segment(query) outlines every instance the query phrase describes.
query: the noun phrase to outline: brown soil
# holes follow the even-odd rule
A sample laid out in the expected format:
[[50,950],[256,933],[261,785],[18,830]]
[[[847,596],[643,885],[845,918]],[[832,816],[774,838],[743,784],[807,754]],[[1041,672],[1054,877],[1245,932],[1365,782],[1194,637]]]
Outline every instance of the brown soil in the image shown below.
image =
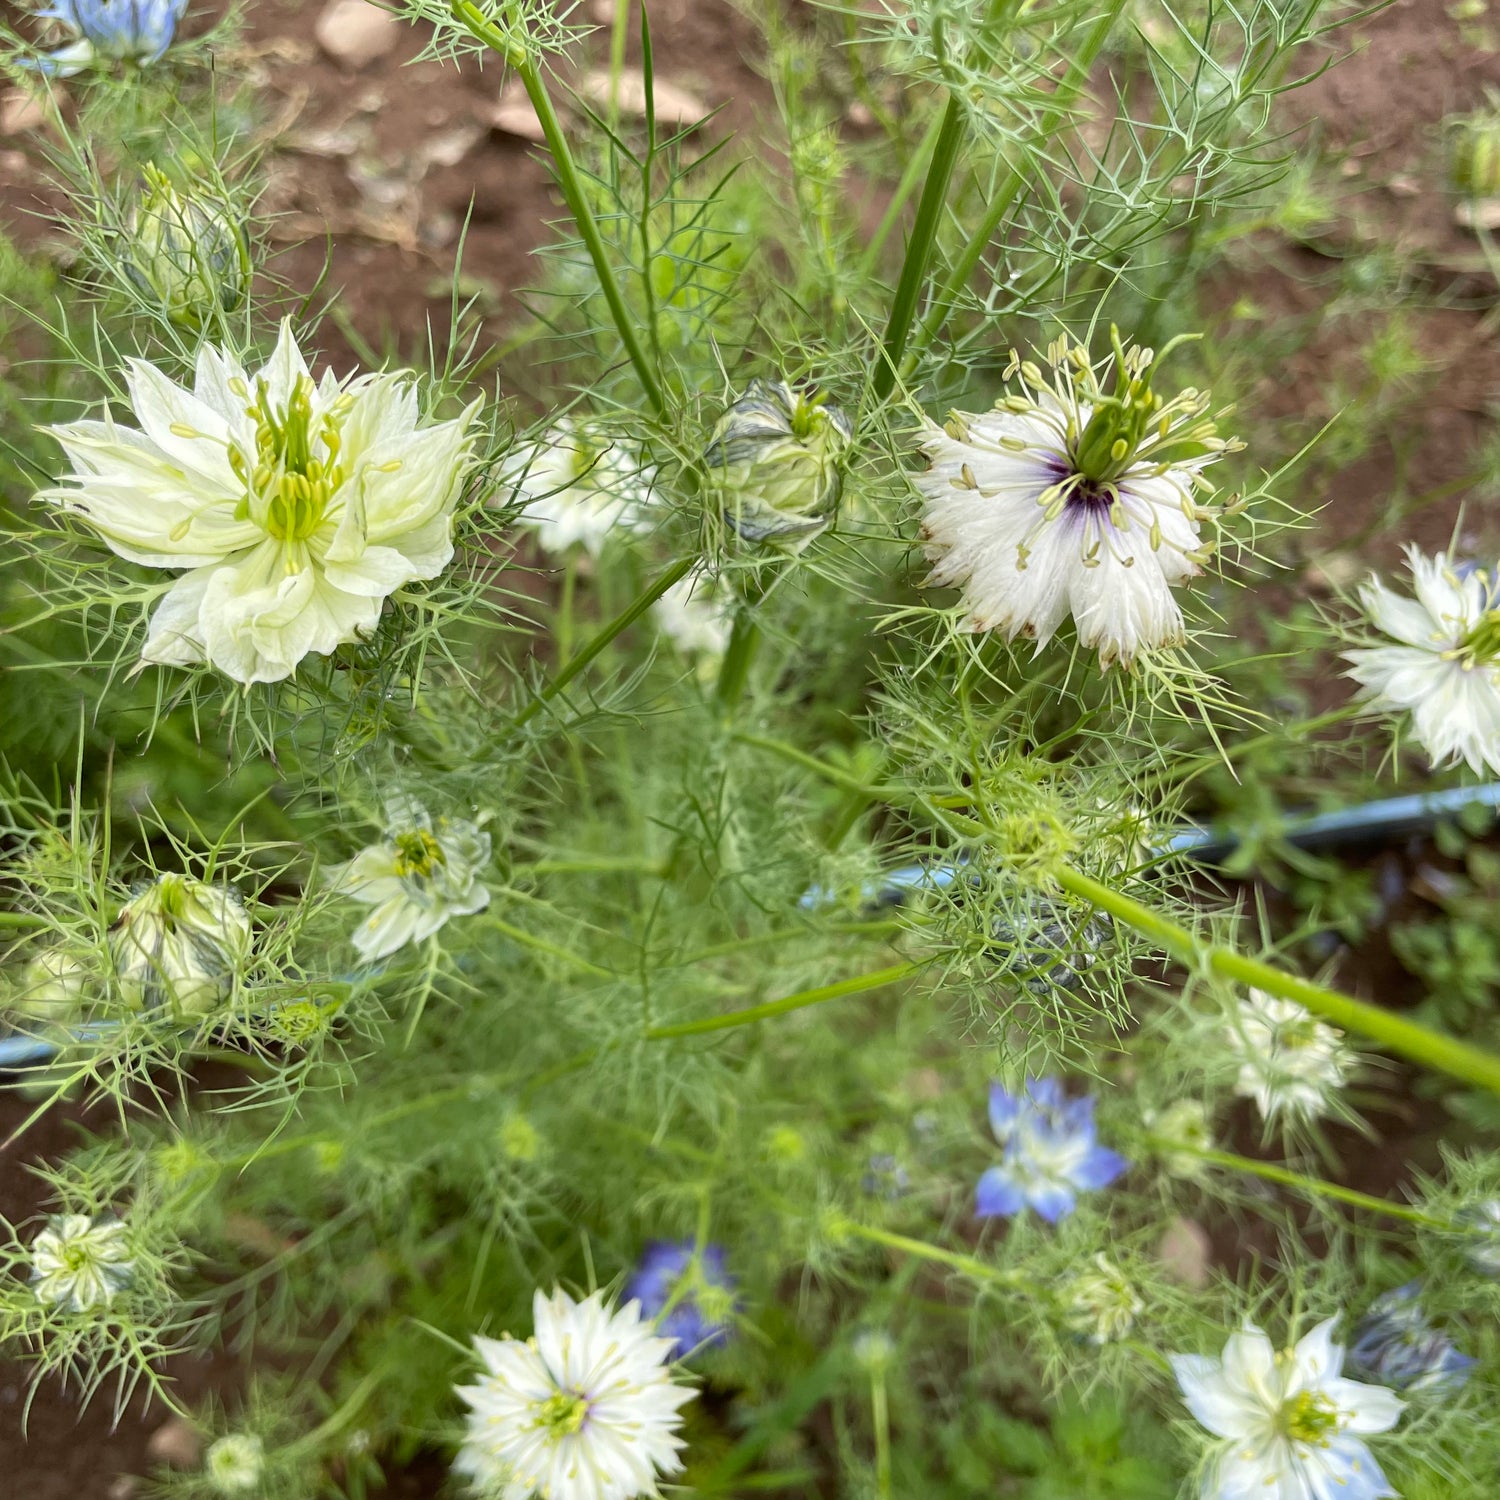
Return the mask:
[[[1500,541],[1500,516],[1488,491],[1460,483],[1492,421],[1500,357],[1487,311],[1496,292],[1475,238],[1454,226],[1441,127],[1445,115],[1483,104],[1483,85],[1500,86],[1500,51],[1436,0],[1408,0],[1364,24],[1355,54],[1292,100],[1295,118],[1310,121],[1331,159],[1346,163],[1338,217],[1296,246],[1266,235],[1244,244],[1218,282],[1228,332],[1241,315],[1308,328],[1311,339],[1245,396],[1244,407],[1283,420],[1294,434],[1331,416],[1330,377],[1355,401],[1366,387],[1361,319],[1339,315],[1334,295],[1350,257],[1383,256],[1428,295],[1413,317],[1412,341],[1428,363],[1390,413],[1388,434],[1375,451],[1325,479],[1326,493],[1300,498],[1329,504],[1304,542],[1307,558],[1320,558],[1360,535],[1402,484],[1415,494],[1451,484],[1453,491],[1418,514],[1404,534],[1429,546],[1446,543],[1462,502],[1470,531]],[[429,325],[445,330],[459,231],[467,221],[463,279],[484,298],[488,331],[497,332],[517,314],[516,293],[536,277],[531,256],[560,207],[538,147],[489,126],[502,71],[413,61],[421,38],[405,35],[391,53],[359,71],[342,70],[313,40],[320,2],[249,0],[245,49],[281,143],[271,161],[266,207],[276,212],[277,274],[306,287],[329,262],[328,284],[363,339],[419,359]],[[48,1384],[32,1409],[27,1438],[18,1431],[26,1377],[19,1366],[0,1366],[0,1463],[11,1491],[44,1500],[126,1500],[149,1465],[147,1443],[167,1414],[133,1410],[113,1432],[103,1402],[79,1416],[69,1397]],[[754,150],[768,88],[757,70],[755,31],[725,0],[656,0],[652,17],[659,75],[726,110],[719,120]],[[67,1150],[78,1113],[55,1113],[0,1155],[0,1213],[20,1223],[42,1207],[26,1163]],[[0,142],[0,216],[24,239],[36,238],[35,210],[49,205],[37,175],[35,144],[23,133]],[[188,1364],[177,1371],[185,1398],[233,1385],[237,1372],[222,1361]],[[390,1493],[415,1500],[436,1494],[443,1471],[434,1464],[394,1479]],[[1393,1132],[1386,1149],[1411,1147],[1424,1166],[1432,1145],[1425,1132]],[[28,1112],[22,1099],[0,1095],[0,1139]],[[1360,1184],[1378,1192],[1390,1189],[1373,1163]],[[590,18],[607,24],[612,0],[593,0]],[[1380,539],[1366,551],[1388,562],[1395,539]],[[1387,976],[1381,994],[1393,1001],[1395,976]],[[329,352],[347,355],[330,329]]]

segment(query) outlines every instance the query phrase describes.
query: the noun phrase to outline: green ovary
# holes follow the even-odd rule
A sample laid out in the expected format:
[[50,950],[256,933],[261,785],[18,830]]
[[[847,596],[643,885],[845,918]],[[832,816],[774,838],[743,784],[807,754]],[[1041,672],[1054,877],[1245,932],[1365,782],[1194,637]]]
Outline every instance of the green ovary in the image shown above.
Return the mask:
[[1296,1396],[1282,1408],[1278,1418],[1278,1425],[1285,1436],[1294,1442],[1306,1444],[1320,1443],[1337,1432],[1340,1424],[1337,1409],[1327,1396],[1314,1392],[1303,1392]]
[[424,878],[431,876],[435,868],[446,865],[446,859],[439,842],[426,830],[415,830],[397,836],[394,840],[397,849],[396,874],[403,877],[413,875]]
[[1465,666],[1490,666],[1500,662],[1500,610],[1491,610],[1486,613],[1464,639],[1456,654]]
[[[258,382],[256,401],[246,409],[256,427],[256,454],[253,468],[238,450],[231,450],[231,465],[248,490],[239,512],[255,521],[270,537],[291,547],[309,540],[325,521],[332,497],[348,476],[338,460],[341,446],[338,422],[343,413],[338,402],[315,426],[312,402],[314,387],[307,375],[299,378],[284,410],[273,409],[265,381]],[[321,445],[323,456],[314,456],[314,445]]]
[[544,1401],[538,1413],[537,1424],[555,1438],[560,1438],[573,1435],[581,1430],[589,1412],[589,1403],[585,1398],[568,1392],[558,1392]]

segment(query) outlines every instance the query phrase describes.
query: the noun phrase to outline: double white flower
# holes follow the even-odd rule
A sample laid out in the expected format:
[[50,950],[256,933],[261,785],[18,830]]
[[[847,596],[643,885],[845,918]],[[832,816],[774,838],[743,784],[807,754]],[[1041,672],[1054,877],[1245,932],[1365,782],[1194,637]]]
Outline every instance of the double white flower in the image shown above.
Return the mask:
[[477,1384],[459,1388],[458,1395],[470,1408],[467,1437],[453,1466],[488,1500],[626,1500],[658,1494],[656,1477],[680,1471],[680,1409],[695,1393],[672,1382],[668,1364],[675,1340],[656,1336],[652,1325],[641,1322],[638,1302],[611,1311],[598,1292],[577,1303],[559,1289],[550,1298],[537,1290],[534,1299],[534,1336],[529,1340],[475,1338],[485,1369]]
[[1141,650],[1178,644],[1184,636],[1183,616],[1171,589],[1200,573],[1213,548],[1200,537],[1200,525],[1214,513],[1201,502],[1214,492],[1201,470],[1237,444],[1217,437],[1206,394],[1189,388],[1165,403],[1150,387],[1151,350],[1122,347],[1115,338],[1115,390],[1105,391],[1084,350],[1060,338],[1046,352],[1047,373],[1014,355],[1005,378],[1019,378],[1020,389],[983,414],[953,413],[945,427],[925,427],[920,446],[931,467],[914,479],[925,500],[923,533],[932,570],[928,583],[962,588],[970,629],[1047,642],[1071,614],[1081,646],[1098,649],[1101,665],[1129,664]]
[[251,377],[228,352],[206,344],[199,353],[193,390],[177,385],[147,361],[131,360],[126,381],[139,430],[104,419],[52,428],[74,467],[61,486],[40,496],[79,517],[119,556],[146,566],[185,570],[154,611],[141,662],[184,665],[206,661],[239,683],[272,682],[288,678],[308,653],[327,654],[374,631],[385,598],[406,584],[438,575],[452,559],[452,515],[470,462],[469,429],[477,404],[458,419],[423,426],[414,382],[404,374],[365,375],[341,382],[329,370],[315,383],[286,322],[269,363]]
[[1389,1390],[1343,1378],[1344,1349],[1331,1341],[1336,1318],[1317,1325],[1293,1348],[1278,1355],[1266,1334],[1251,1324],[1229,1338],[1221,1358],[1199,1355],[1174,1355],[1171,1362],[1186,1403],[1196,1420],[1222,1442],[1212,1457],[1201,1487],[1204,1500],[1373,1500],[1396,1496],[1362,1438],[1389,1430],[1398,1422],[1404,1404]]
[[1281,1114],[1307,1121],[1326,1113],[1356,1062],[1340,1032],[1319,1021],[1300,1004],[1251,989],[1226,1029],[1226,1040],[1240,1064],[1235,1093],[1255,1100],[1263,1119],[1269,1122]]
[[70,1312],[85,1312],[110,1305],[116,1294],[131,1283],[134,1267],[126,1225],[113,1215],[94,1218],[81,1213],[53,1216],[32,1243],[31,1285],[38,1300]]
[[1366,689],[1366,695],[1382,704],[1411,711],[1415,733],[1436,767],[1464,760],[1474,772],[1500,772],[1500,580],[1492,570],[1453,567],[1443,552],[1429,558],[1412,546],[1406,550],[1416,598],[1403,597],[1374,577],[1360,589],[1360,601],[1373,624],[1398,644],[1349,651],[1350,675]]

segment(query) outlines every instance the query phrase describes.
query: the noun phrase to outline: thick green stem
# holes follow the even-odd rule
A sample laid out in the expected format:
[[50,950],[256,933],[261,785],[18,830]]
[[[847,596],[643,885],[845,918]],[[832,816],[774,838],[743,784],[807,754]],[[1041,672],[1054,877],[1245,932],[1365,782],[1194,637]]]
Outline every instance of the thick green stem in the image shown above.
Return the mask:
[[473,36],[501,55],[520,77],[537,116],[554,165],[559,187],[597,274],[603,294],[623,347],[646,395],[659,417],[666,411],[666,402],[659,382],[637,338],[635,326],[616,281],[606,248],[588,202],[586,191],[536,59],[530,51],[488,20],[470,0],[452,0],[452,14]]
[[837,1227],[842,1233],[944,1265],[981,1280],[1012,1286],[1022,1283],[1027,1279],[1022,1272],[995,1267],[977,1258],[889,1231],[843,1219]]
[[753,612],[747,606],[736,615],[729,643],[720,667],[715,692],[722,713],[731,716],[743,695],[761,638],[761,632]]
[[1191,1156],[1207,1163],[1242,1172],[1294,1189],[1314,1197],[1323,1197],[1378,1214],[1440,1230],[1453,1230],[1454,1225],[1408,1205],[1400,1204],[1266,1162],[1232,1153],[1163,1138],[1148,1138],[1147,1145],[1160,1153]]
[[922,967],[918,962],[904,962],[890,967],[737,1011],[698,1020],[648,1028],[643,1034],[647,1039],[656,1040],[704,1034],[753,1024],[801,1009],[848,996],[864,993],[896,983],[916,973]]
[[884,401],[893,391],[947,199],[948,188],[964,135],[965,109],[957,94],[950,94],[930,163],[887,326],[880,361],[875,372],[872,389],[876,400]]
[[1147,937],[1191,969],[1205,970],[1297,1003],[1341,1027],[1374,1040],[1395,1054],[1500,1094],[1500,1057],[1324,986],[1283,971],[1267,963],[1202,940],[1182,926],[1065,864],[1054,873],[1062,888],[1087,901]]
[[514,724],[518,728],[526,724],[592,662],[619,635],[645,614],[655,602],[696,565],[697,557],[688,556],[675,563],[649,585],[631,604],[590,639],[517,715]]

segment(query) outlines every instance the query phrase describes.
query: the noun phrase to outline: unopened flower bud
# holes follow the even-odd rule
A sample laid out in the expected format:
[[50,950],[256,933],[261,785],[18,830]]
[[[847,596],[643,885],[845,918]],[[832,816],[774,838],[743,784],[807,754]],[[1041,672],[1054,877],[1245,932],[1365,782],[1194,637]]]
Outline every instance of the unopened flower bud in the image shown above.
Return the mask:
[[1149,1112],[1143,1116],[1143,1124],[1162,1142],[1180,1143],[1186,1149],[1175,1151],[1163,1143],[1160,1159],[1167,1172],[1172,1176],[1185,1179],[1201,1179],[1206,1175],[1208,1164],[1195,1150],[1211,1150],[1215,1144],[1207,1108],[1198,1100],[1182,1099],[1157,1112]]
[[167,874],[140,888],[122,910],[110,939],[122,1000],[132,1008],[153,1010],[167,1005],[179,1016],[202,1015],[212,1010],[229,996],[251,946],[252,927],[237,894],[227,887],[211,885],[181,874]]
[[131,214],[125,271],[138,289],[161,305],[174,322],[198,328],[218,308],[230,313],[243,303],[249,277],[249,258],[242,233],[230,220],[225,204],[201,193],[179,192],[159,169],[148,165],[144,170],[145,188]]
[[1486,198],[1500,196],[1500,114],[1486,110],[1465,116],[1457,122],[1452,155],[1452,176],[1455,189],[1471,198]]
[[1091,909],[1063,903],[1044,895],[1028,895],[994,918],[986,951],[997,959],[1000,971],[1030,993],[1043,994],[1054,988],[1074,989],[1085,975],[1097,965],[1101,951],[1113,941],[1113,930],[1109,920]]
[[66,1025],[77,1018],[88,986],[90,968],[82,959],[60,947],[49,947],[34,957],[24,970],[19,990],[12,1002],[16,1013],[25,1020]]
[[1400,1390],[1452,1393],[1464,1386],[1476,1361],[1458,1350],[1446,1333],[1430,1322],[1419,1301],[1420,1285],[1413,1281],[1377,1297],[1364,1318],[1355,1326],[1349,1351],[1350,1367],[1361,1376]]
[[703,454],[709,498],[722,512],[727,524],[742,538],[799,551],[832,522],[842,490],[841,461],[852,440],[853,428],[847,415],[818,396],[796,391],[788,383],[755,380],[721,417]]
[[1145,1305],[1124,1272],[1100,1252],[1093,1257],[1090,1267],[1076,1274],[1065,1283],[1062,1292],[1063,1319],[1067,1328],[1092,1344],[1101,1345],[1122,1340],[1128,1336]]

